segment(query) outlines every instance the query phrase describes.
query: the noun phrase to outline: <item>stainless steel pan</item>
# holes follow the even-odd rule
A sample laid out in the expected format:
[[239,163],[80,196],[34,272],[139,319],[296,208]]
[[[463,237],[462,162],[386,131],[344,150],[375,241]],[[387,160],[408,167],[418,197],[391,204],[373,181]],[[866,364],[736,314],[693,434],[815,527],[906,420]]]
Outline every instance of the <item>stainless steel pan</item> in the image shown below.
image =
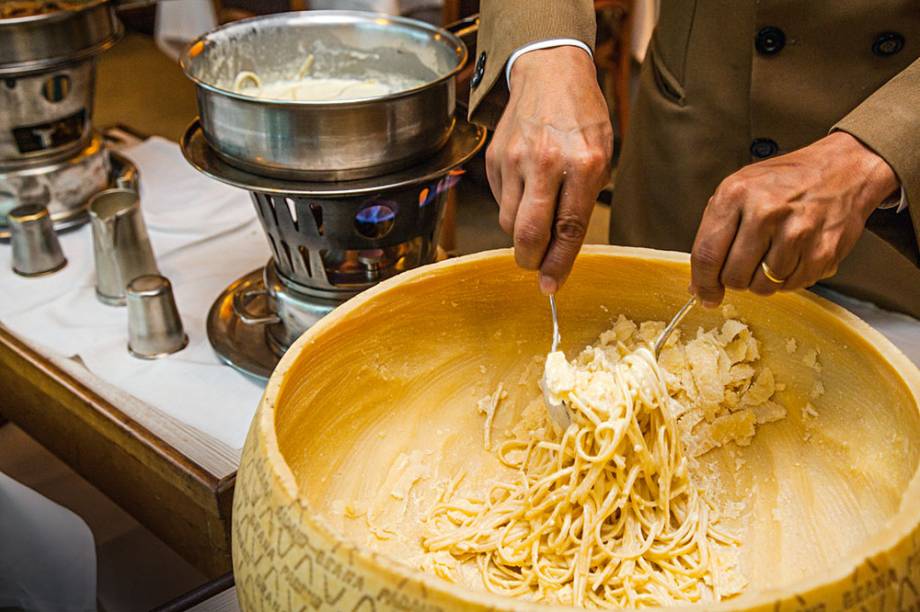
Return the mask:
[[81,2],[73,0],[67,4],[74,6],[73,10],[61,10],[35,15],[0,19],[0,77],[19,76],[51,70],[59,66],[76,62],[92,57],[114,44],[122,36],[122,27],[115,16],[112,5],[105,0],[85,0]]
[[[456,103],[455,76],[466,61],[467,49],[457,35],[416,20],[369,13],[344,11],[308,11],[265,16],[235,22],[208,33],[192,43],[180,61],[186,73],[196,84],[201,125],[208,142],[227,162],[254,173],[274,177],[315,181],[365,178],[405,168],[442,147],[452,131]],[[259,99],[233,90],[234,78],[242,71],[254,71],[264,80],[290,78],[312,53],[315,60],[311,71],[317,76],[365,78],[380,75],[417,79],[421,84],[389,95],[355,100],[313,101],[280,101]]]

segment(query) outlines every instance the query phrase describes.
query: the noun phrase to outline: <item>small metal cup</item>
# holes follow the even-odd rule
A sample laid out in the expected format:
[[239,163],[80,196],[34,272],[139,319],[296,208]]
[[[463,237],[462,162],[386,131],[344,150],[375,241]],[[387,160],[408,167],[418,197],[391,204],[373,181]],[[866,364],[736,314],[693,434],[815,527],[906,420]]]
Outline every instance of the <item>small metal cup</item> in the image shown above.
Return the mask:
[[188,344],[188,337],[184,330],[176,305],[169,280],[161,275],[142,275],[132,280],[127,287],[126,298],[128,310],[128,350],[135,357],[146,359],[155,359],[180,351]]
[[101,192],[92,198],[89,205],[89,212],[92,226],[96,279],[96,294],[99,300],[108,305],[125,305],[125,288],[135,277],[159,272],[141,212],[139,196],[134,189],[114,188]]
[[40,205],[28,204],[16,207],[9,212],[7,217],[10,228],[12,249],[12,268],[15,273],[29,277],[38,276],[52,273],[64,267],[67,261],[63,254],[47,208]]

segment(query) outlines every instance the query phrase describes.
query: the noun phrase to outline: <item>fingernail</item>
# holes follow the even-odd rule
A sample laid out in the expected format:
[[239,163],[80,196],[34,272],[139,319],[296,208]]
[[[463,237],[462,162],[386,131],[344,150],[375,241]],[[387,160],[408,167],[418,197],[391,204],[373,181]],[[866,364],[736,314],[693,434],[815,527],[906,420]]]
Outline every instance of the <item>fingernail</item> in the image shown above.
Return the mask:
[[704,299],[701,302],[704,307],[707,308],[715,308],[719,306],[721,302]]
[[556,280],[546,275],[540,274],[539,279],[539,288],[541,292],[545,295],[550,295],[556,293],[558,289],[558,284]]

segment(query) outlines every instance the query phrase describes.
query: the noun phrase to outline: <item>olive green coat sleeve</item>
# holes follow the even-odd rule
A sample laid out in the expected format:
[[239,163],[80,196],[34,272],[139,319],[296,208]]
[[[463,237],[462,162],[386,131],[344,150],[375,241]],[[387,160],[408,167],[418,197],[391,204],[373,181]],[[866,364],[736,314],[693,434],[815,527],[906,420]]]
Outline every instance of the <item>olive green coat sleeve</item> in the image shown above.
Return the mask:
[[912,64],[889,80],[839,121],[833,128],[850,133],[888,162],[895,172],[907,196],[908,210],[899,214],[909,214],[918,243],[920,243],[920,60],[915,60]]
[[516,50],[528,44],[548,39],[565,38],[580,40],[593,49],[596,31],[595,15],[592,0],[481,0],[480,27],[477,44],[477,61],[484,61],[484,74],[478,84],[473,86],[470,98],[470,120],[493,128],[497,124],[508,96],[508,91],[503,75],[506,62]]

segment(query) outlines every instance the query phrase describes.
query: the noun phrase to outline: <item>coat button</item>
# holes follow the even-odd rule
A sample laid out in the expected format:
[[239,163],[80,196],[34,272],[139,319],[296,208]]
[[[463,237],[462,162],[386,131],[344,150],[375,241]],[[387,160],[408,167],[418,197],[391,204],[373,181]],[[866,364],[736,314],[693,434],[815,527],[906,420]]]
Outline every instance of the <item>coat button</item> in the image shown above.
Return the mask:
[[478,57],[471,80],[472,87],[475,88],[480,84],[484,76],[486,63],[486,52],[482,51]]
[[778,145],[774,140],[766,138],[757,138],[752,141],[750,148],[751,155],[756,158],[762,159],[772,156],[778,152]]
[[759,30],[755,38],[755,47],[760,54],[767,55],[773,55],[779,52],[785,46],[785,34],[781,29],[771,26],[767,26]]
[[873,43],[872,50],[876,56],[885,57],[893,55],[902,50],[905,40],[902,34],[895,32],[883,32],[878,35]]

